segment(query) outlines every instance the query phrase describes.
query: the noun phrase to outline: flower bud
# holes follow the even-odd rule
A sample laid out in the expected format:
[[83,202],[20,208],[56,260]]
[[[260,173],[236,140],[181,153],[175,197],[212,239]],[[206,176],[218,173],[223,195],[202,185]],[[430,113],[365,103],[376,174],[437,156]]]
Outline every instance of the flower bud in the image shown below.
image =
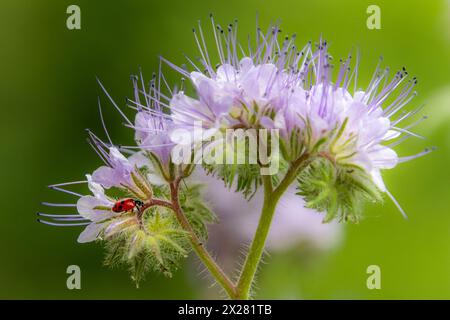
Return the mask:
[[340,221],[345,221],[358,222],[363,203],[366,201],[376,202],[381,200],[381,194],[379,189],[372,181],[371,177],[361,168],[354,166],[345,166],[339,165],[327,158],[320,158],[314,160],[298,175],[298,195],[303,196],[306,202],[306,207],[315,209],[326,214],[322,222],[329,222],[336,218]]

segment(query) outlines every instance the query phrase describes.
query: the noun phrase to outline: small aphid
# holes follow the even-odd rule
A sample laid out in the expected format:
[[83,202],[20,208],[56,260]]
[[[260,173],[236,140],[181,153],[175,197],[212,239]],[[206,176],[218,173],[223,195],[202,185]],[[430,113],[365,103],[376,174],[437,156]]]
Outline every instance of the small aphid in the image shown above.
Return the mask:
[[124,212],[132,211],[135,208],[139,210],[139,208],[143,206],[143,202],[142,201],[130,198],[120,200],[116,202],[112,208],[112,211],[117,213]]

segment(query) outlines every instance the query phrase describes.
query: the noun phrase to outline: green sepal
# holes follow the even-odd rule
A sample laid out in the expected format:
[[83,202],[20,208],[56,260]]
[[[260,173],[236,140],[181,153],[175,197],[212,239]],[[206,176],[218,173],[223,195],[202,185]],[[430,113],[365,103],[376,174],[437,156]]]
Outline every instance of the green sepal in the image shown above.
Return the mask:
[[133,228],[127,228],[108,237],[105,242],[106,248],[106,255],[104,263],[109,266],[125,265],[129,268],[133,281],[138,285],[149,271],[160,272],[169,277],[178,267],[180,259],[185,258],[190,249],[186,232],[181,229],[173,214],[169,209],[161,207],[153,207],[146,210],[144,214],[142,223]]
[[307,166],[298,176],[298,195],[302,196],[306,203],[306,207],[314,209],[326,213],[323,222],[329,222],[335,219],[342,221],[358,222],[361,214],[362,208],[365,202],[378,202],[382,200],[381,192],[372,180],[371,176],[366,173],[363,169],[357,166],[352,166],[337,164],[326,158],[322,157],[318,157]]

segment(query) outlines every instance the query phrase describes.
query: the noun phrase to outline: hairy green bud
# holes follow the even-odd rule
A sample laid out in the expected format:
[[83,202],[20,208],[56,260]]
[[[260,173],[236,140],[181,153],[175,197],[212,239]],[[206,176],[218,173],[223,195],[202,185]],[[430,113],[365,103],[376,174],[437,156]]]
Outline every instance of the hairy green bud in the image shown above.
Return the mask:
[[377,202],[382,200],[380,191],[373,182],[371,178],[362,168],[355,166],[346,166],[337,164],[326,158],[320,157],[311,162],[298,176],[298,195],[300,195],[306,200],[306,207],[314,209],[326,213],[323,222],[329,222],[336,218],[340,221],[345,221],[358,222],[359,220],[363,205],[366,201]]
[[[105,264],[109,266],[122,265],[127,265],[131,273],[131,277],[138,287],[139,282],[144,279],[145,274],[150,271],[162,272],[165,275],[170,277],[173,271],[177,269],[180,259],[186,257],[188,252],[189,248],[186,232],[181,229],[171,213],[168,209],[159,207],[152,207],[147,210],[143,216],[143,220],[141,224],[136,223],[119,233],[115,233],[106,239],[107,254],[105,260]],[[128,220],[136,220],[136,217],[129,217]]]

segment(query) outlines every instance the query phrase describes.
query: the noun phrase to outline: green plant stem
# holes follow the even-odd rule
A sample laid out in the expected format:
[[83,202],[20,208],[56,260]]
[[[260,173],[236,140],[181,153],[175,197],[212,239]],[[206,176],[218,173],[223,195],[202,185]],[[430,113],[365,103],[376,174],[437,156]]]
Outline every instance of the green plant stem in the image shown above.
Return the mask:
[[273,189],[272,180],[271,176],[262,176],[264,189],[264,200],[259,222],[251,245],[249,250],[236,287],[236,299],[249,299],[251,289],[264,249],[267,236],[269,232],[273,217],[278,201],[290,185],[295,179],[300,169],[304,164],[308,158],[308,154],[305,154],[292,163],[285,176],[276,189]]
[[230,298],[234,299],[236,296],[236,291],[234,283],[231,281],[220,267],[206,249],[204,245],[197,236],[186,217],[179,203],[178,192],[179,184],[179,180],[177,180],[170,185],[171,191],[172,208],[178,221],[183,229],[189,234],[191,244],[197,255],[215,279],[225,290]]

